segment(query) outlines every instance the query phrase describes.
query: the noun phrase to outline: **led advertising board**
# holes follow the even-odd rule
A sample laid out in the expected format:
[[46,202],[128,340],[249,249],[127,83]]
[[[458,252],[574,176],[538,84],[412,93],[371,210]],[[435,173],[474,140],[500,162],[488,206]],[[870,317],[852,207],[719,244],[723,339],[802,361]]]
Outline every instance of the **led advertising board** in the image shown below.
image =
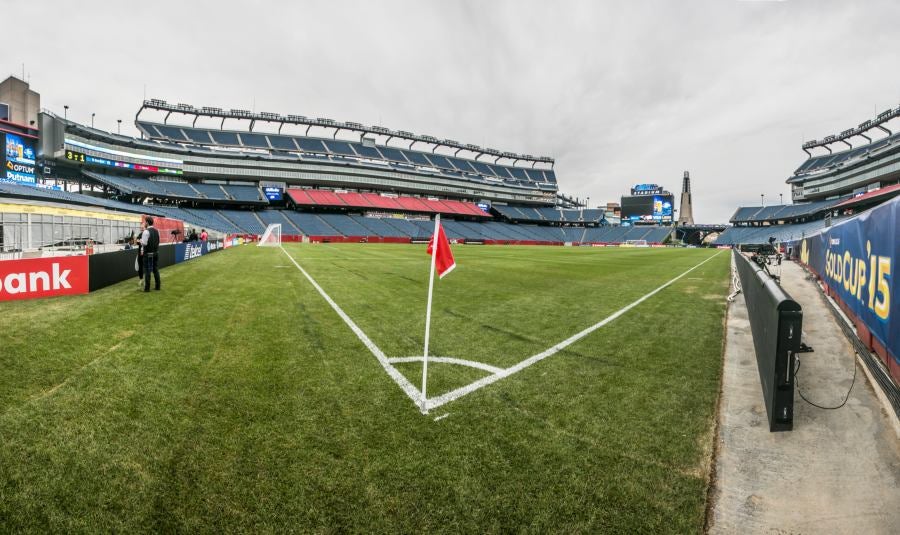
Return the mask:
[[272,186],[267,186],[263,188],[263,190],[266,197],[269,201],[281,201],[283,198],[283,194],[281,188]]
[[77,163],[98,165],[123,169],[153,173],[164,174],[179,175],[184,174],[182,170],[143,164],[125,162],[92,156],[76,151],[66,149],[65,154],[66,159]]
[[36,185],[35,170],[35,163],[34,141],[28,138],[12,133],[2,133],[3,141],[3,177],[4,181],[32,185]]
[[635,195],[637,196],[622,197],[621,214],[622,221],[628,220],[635,222],[640,222],[667,223],[673,221],[673,209],[674,197],[671,195]]

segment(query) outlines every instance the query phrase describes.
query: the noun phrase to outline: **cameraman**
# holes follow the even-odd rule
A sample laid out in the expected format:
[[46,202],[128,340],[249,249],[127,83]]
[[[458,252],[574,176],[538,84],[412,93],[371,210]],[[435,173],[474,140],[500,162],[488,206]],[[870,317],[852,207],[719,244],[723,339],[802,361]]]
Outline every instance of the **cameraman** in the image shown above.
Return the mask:
[[144,276],[144,292],[150,292],[150,277],[151,271],[154,276],[155,282],[155,289],[160,291],[160,277],[158,269],[158,252],[160,240],[159,233],[153,226],[154,222],[152,217],[148,216],[145,219],[146,227],[142,234],[140,242],[142,247],[141,252],[144,268],[143,272]]

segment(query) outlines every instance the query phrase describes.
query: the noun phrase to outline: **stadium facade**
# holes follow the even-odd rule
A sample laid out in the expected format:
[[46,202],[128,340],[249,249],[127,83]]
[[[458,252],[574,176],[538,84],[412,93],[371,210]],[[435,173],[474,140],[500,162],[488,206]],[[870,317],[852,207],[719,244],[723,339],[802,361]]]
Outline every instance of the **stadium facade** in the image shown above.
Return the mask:
[[792,204],[739,206],[729,221],[734,225],[717,239],[718,244],[762,244],[773,238],[780,242],[788,242],[803,239],[845,219],[876,206],[900,194],[900,132],[896,132],[900,110],[898,106],[841,133],[804,143],[802,148],[808,157],[786,181],[791,186]]
[[[638,229],[611,226],[600,209],[587,209],[559,191],[553,158],[508,152],[410,132],[329,119],[174,104],[153,98],[142,103],[134,118],[139,138],[108,132],[67,118],[46,110],[38,111],[32,146],[37,159],[29,182],[13,175],[0,183],[0,196],[21,207],[27,203],[68,207],[81,226],[65,226],[58,210],[41,209],[44,216],[5,212],[0,215],[6,249],[36,249],[76,235],[107,243],[120,243],[141,214],[163,217],[226,234],[260,235],[269,223],[282,223],[284,238],[317,241],[410,241],[428,238],[432,229],[428,222],[436,214],[443,214],[448,235],[458,241],[489,243],[601,244],[631,242],[663,243],[672,229],[655,225]],[[102,221],[110,212],[122,216],[117,224]]]

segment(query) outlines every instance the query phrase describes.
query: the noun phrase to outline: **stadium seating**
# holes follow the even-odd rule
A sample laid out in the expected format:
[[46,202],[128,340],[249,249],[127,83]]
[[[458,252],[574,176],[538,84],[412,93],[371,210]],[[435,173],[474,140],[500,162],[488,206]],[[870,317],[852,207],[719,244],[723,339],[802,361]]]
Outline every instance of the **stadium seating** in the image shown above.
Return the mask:
[[151,207],[101,198],[95,196],[49,189],[5,183],[0,183],[0,195],[19,198],[76,204],[80,205],[101,207],[121,211],[157,215]]
[[373,207],[378,208],[401,210],[401,206],[395,197],[388,197],[373,193],[365,193],[360,194],[364,202]]
[[320,219],[344,236],[367,236],[371,234],[366,227],[364,227],[348,215],[340,214],[319,214]]
[[[556,184],[556,178],[552,170],[547,170],[491,164],[460,157],[384,146],[369,147],[362,144],[335,139],[325,139],[267,133],[242,132],[172,126],[140,121],[136,125],[152,139],[163,140],[179,144],[218,145],[232,147],[269,150],[276,152],[296,152],[339,155],[344,157],[380,160],[433,168],[456,173],[457,178],[471,175],[507,179],[512,183],[533,184]],[[345,160],[350,164],[356,160]]]
[[311,189],[305,191],[306,194],[312,202],[314,204],[325,206],[347,206],[335,192],[327,190],[319,190]]
[[213,184],[208,184],[196,183],[191,185],[199,194],[203,198],[211,200],[227,200],[228,198],[224,190],[219,185]]
[[475,204],[452,200],[436,200],[406,196],[388,197],[373,193],[338,192],[327,190],[289,188],[287,192],[290,199],[298,206],[315,206],[348,207],[367,209],[377,209],[431,213],[454,214],[487,218],[491,216],[478,208]]
[[870,157],[871,154],[900,141],[900,133],[894,133],[893,135],[877,140],[872,143],[839,152],[815,156],[809,158],[795,170],[794,177],[799,177],[810,174],[819,173],[832,168],[849,165],[858,161],[863,161]]
[[431,231],[425,229],[411,221],[403,219],[387,218],[381,220],[386,224],[409,236],[414,239],[426,239],[430,237]]
[[535,222],[539,221],[564,222],[601,222],[604,218],[604,214],[603,210],[595,209],[585,209],[581,210],[565,209],[559,209],[551,207],[535,207],[519,205],[508,205],[494,204],[492,208],[506,218],[513,221],[526,221]]
[[[357,214],[330,213],[314,214],[288,210],[218,210],[159,205],[132,204],[80,194],[9,184],[0,184],[0,195],[53,202],[101,207],[119,211],[162,216],[182,220],[190,226],[229,233],[262,234],[268,224],[281,223],[283,235],[346,236],[427,239],[433,231],[433,221],[367,217]],[[672,230],[667,227],[567,227],[530,224],[512,224],[495,221],[458,221],[448,218],[443,221],[451,239],[480,240],[560,242],[595,242],[614,243],[634,239],[644,239],[650,242],[662,242]],[[405,207],[414,206],[418,209],[481,211],[473,205],[456,201],[439,201],[409,197],[390,198],[374,194],[339,194],[323,190],[294,190],[305,196],[311,191],[319,191],[323,202],[342,202],[339,195],[348,195],[354,204],[367,203],[393,203],[392,209],[397,210],[403,198]],[[214,194],[243,186],[217,186],[210,184],[192,184],[117,177],[103,178],[126,187],[149,189],[155,186],[170,194],[185,192],[189,188]],[[740,241],[749,233],[758,232],[768,235],[774,227],[736,227],[720,242],[725,243],[732,236]],[[810,230],[812,226],[792,225],[797,231]],[[244,186],[250,194],[259,194],[256,188]],[[563,217],[571,217],[571,213],[555,211]]]
[[221,188],[234,200],[238,201],[255,203],[266,202],[260,193],[259,188],[251,186],[226,185]]
[[266,226],[273,224],[282,224],[282,235],[298,235],[302,233],[299,230],[284,214],[285,212],[281,210],[263,210],[255,213]]
[[[816,233],[827,226],[827,222],[823,219],[808,222],[791,224],[744,227],[731,227],[725,230],[714,242],[718,245],[759,244],[767,244],[770,238],[774,238],[779,242],[798,240]],[[843,218],[834,218],[831,223],[835,223]]]
[[218,212],[240,229],[242,229],[245,233],[262,235],[266,227],[258,217],[252,211],[228,210],[221,210]]
[[217,211],[213,210],[183,208],[182,211],[188,214],[202,228],[217,230],[221,232],[234,233],[249,233],[249,232],[235,225],[221,214]]
[[432,209],[427,205],[423,203],[420,199],[412,197],[398,197],[397,201],[401,208],[405,210],[417,212],[432,212]]
[[393,237],[403,238],[412,236],[385,222],[385,220],[380,218],[366,217],[355,215],[349,217],[358,224],[366,229],[368,236]]
[[81,172],[87,177],[126,194],[138,194],[155,197],[194,200],[207,200],[236,201],[257,204],[264,204],[268,201],[261,196],[259,189],[255,186],[235,185],[221,185],[180,182],[164,179],[151,179],[135,177],[125,177],[85,170]]
[[285,211],[285,216],[304,234],[310,236],[341,236],[339,232],[325,222],[318,216],[314,214],[289,211]]
[[806,203],[799,203],[787,205],[772,205],[764,207],[756,206],[738,208],[730,220],[733,223],[746,223],[783,220],[807,217],[825,212],[849,198],[845,196],[837,199]]

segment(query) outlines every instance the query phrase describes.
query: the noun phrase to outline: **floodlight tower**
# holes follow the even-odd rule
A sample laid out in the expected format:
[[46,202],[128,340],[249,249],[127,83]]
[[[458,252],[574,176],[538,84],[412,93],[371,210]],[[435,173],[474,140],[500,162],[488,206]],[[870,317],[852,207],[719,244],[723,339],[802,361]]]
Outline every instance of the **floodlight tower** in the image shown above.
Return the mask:
[[694,223],[692,212],[692,201],[690,187],[690,179],[688,171],[684,171],[683,185],[678,222],[679,226],[688,225],[693,225]]

